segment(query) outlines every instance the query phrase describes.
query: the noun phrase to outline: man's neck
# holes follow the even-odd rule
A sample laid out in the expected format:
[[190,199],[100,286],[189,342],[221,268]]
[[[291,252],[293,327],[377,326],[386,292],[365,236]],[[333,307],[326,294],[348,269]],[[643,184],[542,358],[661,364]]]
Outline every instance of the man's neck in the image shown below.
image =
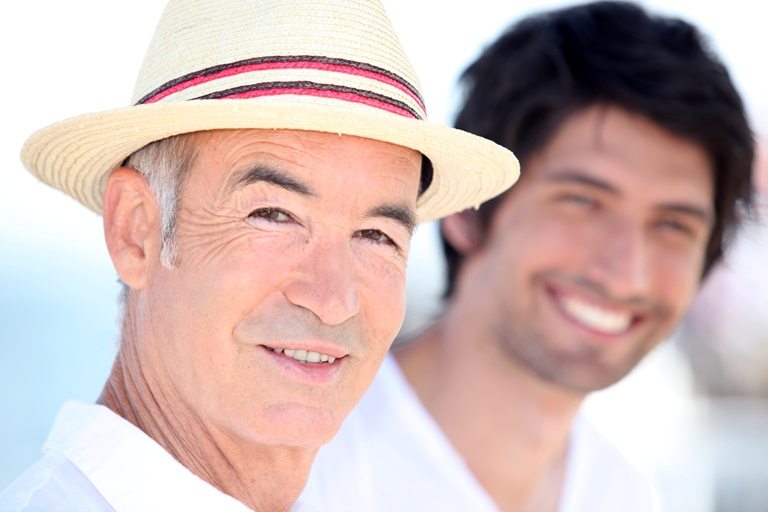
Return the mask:
[[569,436],[572,424],[583,397],[557,388],[494,354],[478,350],[472,340],[483,333],[482,327],[452,320],[449,309],[445,316],[434,326],[396,351],[395,356],[405,376],[425,406],[466,461],[480,483],[503,510],[556,510],[564,477]]
[[207,424],[190,410],[168,387],[151,380],[140,366],[135,340],[130,339],[132,333],[130,329],[124,329],[121,347],[108,380],[98,401],[139,428],[159,444],[182,464],[202,479],[256,511],[287,511],[297,499],[306,481],[316,450],[255,445]]

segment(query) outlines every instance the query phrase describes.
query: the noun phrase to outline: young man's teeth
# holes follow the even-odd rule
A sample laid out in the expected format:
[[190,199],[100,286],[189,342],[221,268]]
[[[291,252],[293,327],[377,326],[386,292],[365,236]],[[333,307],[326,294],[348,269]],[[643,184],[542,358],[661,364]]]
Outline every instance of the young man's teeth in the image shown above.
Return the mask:
[[631,315],[627,313],[621,313],[604,309],[592,304],[588,303],[572,298],[563,298],[562,304],[566,312],[583,324],[592,329],[604,332],[610,334],[617,334],[623,332],[630,326],[631,320]]
[[273,348],[275,352],[286,354],[285,355],[303,363],[311,363],[326,362],[332,365],[336,358],[325,354],[312,351],[308,351],[303,349],[285,349]]

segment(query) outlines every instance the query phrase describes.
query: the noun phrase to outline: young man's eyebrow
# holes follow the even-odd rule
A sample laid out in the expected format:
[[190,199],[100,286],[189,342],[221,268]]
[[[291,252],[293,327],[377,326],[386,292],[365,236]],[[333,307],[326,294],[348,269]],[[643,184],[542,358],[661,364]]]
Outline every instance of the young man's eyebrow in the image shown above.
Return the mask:
[[225,194],[228,196],[237,190],[258,182],[265,182],[305,196],[316,196],[315,192],[307,185],[299,181],[284,171],[268,165],[262,164],[256,164],[252,166],[236,172],[231,175],[226,188]]
[[[577,171],[570,170],[551,175],[548,180],[554,182],[558,182],[573,183],[595,188],[612,194],[619,195],[620,191],[610,184],[601,180],[584,174]],[[714,214],[711,208],[690,203],[680,202],[672,202],[668,203],[662,203],[656,206],[658,211],[674,212],[694,217],[709,225],[714,222]]]
[[409,234],[412,234],[415,228],[416,223],[414,211],[407,206],[398,204],[388,203],[372,208],[366,212],[366,217],[384,217],[395,221],[400,224],[408,230]]
[[657,206],[657,209],[663,212],[669,212],[681,214],[698,219],[705,224],[709,226],[714,225],[714,213],[711,208],[685,203],[664,203]]
[[619,191],[612,185],[604,181],[585,174],[576,170],[566,170],[551,175],[547,177],[547,181],[562,183],[573,183],[595,188],[614,194],[619,194]]

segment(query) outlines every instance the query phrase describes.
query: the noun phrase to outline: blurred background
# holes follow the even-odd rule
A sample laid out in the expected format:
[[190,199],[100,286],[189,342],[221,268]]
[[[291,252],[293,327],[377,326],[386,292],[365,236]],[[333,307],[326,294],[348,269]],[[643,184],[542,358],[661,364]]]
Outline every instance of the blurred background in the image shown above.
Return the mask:
[[[66,117],[127,105],[139,67],[164,1],[41,0],[6,4],[0,22],[0,50],[4,66],[0,97],[4,97],[0,144],[0,275],[0,489],[36,459],[58,407],[67,399],[96,400],[117,346],[117,282],[102,239],[101,218],[39,182],[23,169],[17,156],[24,140],[33,130]],[[765,141],[758,185],[762,192],[759,214],[736,240],[725,261],[706,282],[681,330],[622,382],[589,398],[585,407],[599,428],[658,483],[664,510],[694,512],[754,512],[768,510],[768,199],[768,165]],[[525,14],[577,2],[480,0],[452,4],[437,1],[383,0],[420,77],[432,122],[450,123],[459,98],[456,82],[459,73],[503,28]],[[768,141],[768,74],[763,53],[768,44],[765,32],[768,7],[745,0],[706,3],[692,0],[654,0],[639,3],[659,13],[678,15],[699,25],[728,66],[746,101],[757,137]],[[439,311],[442,264],[436,245],[436,225],[426,224],[417,229],[409,270],[409,309],[404,332],[415,331]]]

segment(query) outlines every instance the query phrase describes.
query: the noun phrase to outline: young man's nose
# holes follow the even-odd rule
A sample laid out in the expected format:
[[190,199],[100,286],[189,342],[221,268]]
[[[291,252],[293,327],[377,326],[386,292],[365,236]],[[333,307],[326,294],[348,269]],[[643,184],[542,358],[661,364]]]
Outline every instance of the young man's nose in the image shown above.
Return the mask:
[[630,220],[616,221],[602,227],[606,231],[599,238],[591,249],[592,255],[589,272],[593,279],[597,279],[611,295],[617,298],[628,298],[644,295],[650,282],[650,265],[649,243],[642,226]]

